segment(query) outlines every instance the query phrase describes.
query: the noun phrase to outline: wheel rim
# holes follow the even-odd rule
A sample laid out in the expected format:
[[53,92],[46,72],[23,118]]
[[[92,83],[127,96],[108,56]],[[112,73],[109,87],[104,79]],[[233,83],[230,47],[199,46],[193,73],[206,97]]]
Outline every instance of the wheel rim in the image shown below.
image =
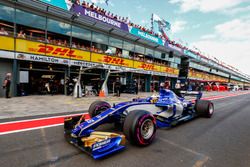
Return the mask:
[[214,111],[213,106],[211,105],[209,105],[209,114],[212,115]]
[[148,139],[153,135],[154,131],[154,124],[152,120],[151,119],[147,119],[142,123],[141,128],[141,134],[144,139]]

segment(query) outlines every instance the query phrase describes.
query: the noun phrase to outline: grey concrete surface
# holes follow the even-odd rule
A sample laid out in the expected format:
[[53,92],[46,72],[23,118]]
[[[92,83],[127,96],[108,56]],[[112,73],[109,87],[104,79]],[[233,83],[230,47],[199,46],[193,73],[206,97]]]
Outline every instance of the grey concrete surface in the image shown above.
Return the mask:
[[[165,167],[249,167],[250,161],[250,120],[250,94],[213,101],[216,111],[211,119],[205,118],[199,118],[171,129],[158,129],[156,135],[154,142],[149,147],[136,147],[127,142],[127,147],[124,151],[101,160],[94,160],[89,156],[66,142],[63,136],[63,126],[42,129],[0,136],[0,166],[9,167],[67,167],[71,166],[78,167],[93,167],[97,166],[108,167],[150,167],[154,166]],[[113,129],[113,124],[100,127],[100,129],[105,131]]]
[[[92,102],[96,100],[102,100],[107,101],[111,104],[130,100],[137,97],[147,97],[152,95],[152,93],[139,93],[138,95],[130,94],[123,94],[119,97],[115,97],[111,95],[107,97],[102,98],[94,96],[89,96],[76,99],[71,96],[58,95],[52,96],[48,95],[44,96],[31,96],[15,97],[8,99],[0,98],[0,119],[23,117],[30,116],[43,115],[58,114],[75,112],[86,111],[89,107]],[[240,93],[238,92],[204,92],[202,97],[205,97],[230,94],[235,93]]]

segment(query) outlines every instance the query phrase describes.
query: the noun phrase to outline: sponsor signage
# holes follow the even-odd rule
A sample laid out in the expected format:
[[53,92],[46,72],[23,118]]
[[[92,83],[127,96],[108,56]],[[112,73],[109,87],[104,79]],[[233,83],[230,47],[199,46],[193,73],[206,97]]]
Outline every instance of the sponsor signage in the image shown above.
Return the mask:
[[77,4],[73,4],[73,7],[72,5],[71,11],[72,11],[83,16],[86,16],[96,20],[118,28],[128,32],[128,25],[115,19],[110,18],[104,15],[100,14],[95,11],[90,10],[85,8],[82,6]]
[[[81,50],[74,49],[58,46],[48,44],[44,44],[39,42],[35,42],[22,39],[16,39],[16,52],[12,46],[12,40],[8,36],[7,42],[0,46],[2,50],[0,50],[0,57],[4,58],[24,60],[40,62],[60,64],[78,66],[90,67],[95,66],[99,64],[103,64],[105,69],[120,70],[136,72],[144,74],[159,75],[165,76],[174,75],[178,75],[178,69],[176,74],[175,69],[171,70],[166,70],[173,68],[161,66],[154,64],[136,61],[129,59],[101,54],[96,53],[92,53],[90,57],[90,52]],[[11,52],[6,50],[11,49]],[[10,42],[11,44],[7,43]]]
[[96,62],[100,63],[109,64],[120,66],[131,67],[133,67],[133,61],[131,60],[118,57],[117,57],[106,55],[96,53],[92,53],[91,60],[92,62]]
[[139,29],[131,26],[129,28],[129,32],[134,35],[150,41],[158,44],[162,46],[164,46],[165,42],[165,41],[162,40],[162,39],[150,34]]
[[14,52],[4,51],[0,50],[0,58],[14,59],[15,58],[14,54],[15,56]]
[[154,71],[156,71],[155,65],[154,64],[150,64],[148,63],[135,61],[134,63],[134,67],[137,68],[145,70]]
[[8,50],[13,51],[14,49],[14,38],[9,37],[5,36],[0,36],[0,42],[1,40],[0,49],[3,50]]
[[20,60],[26,60],[40,62],[50,63],[59,64],[63,64],[67,65],[69,64],[69,60],[65,59],[58,58],[45,56],[37,55],[28,54],[24,53],[18,53],[17,51],[16,56],[16,58]]
[[39,0],[41,1],[48,4],[58,7],[63,9],[68,10],[71,8],[72,4],[71,0]]
[[16,42],[16,51],[21,52],[36,54],[43,55],[51,56],[61,58],[68,58],[78,60],[90,61],[90,52],[80,50],[72,49],[64,47],[46,44],[41,43],[37,42],[29,41],[21,39],[17,39]]

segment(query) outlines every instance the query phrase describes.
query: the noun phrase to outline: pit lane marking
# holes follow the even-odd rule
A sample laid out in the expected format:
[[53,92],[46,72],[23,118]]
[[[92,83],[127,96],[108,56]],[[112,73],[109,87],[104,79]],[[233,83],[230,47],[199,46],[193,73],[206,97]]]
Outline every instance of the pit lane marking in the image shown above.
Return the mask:
[[61,124],[56,124],[52,125],[42,126],[31,128],[24,129],[11,131],[3,132],[0,133],[0,136],[3,135],[15,133],[28,131],[35,130],[39,129],[46,128],[54,127],[63,125],[65,123],[59,123]]
[[201,153],[195,151],[189,148],[184,147],[178,144],[168,140],[161,137],[156,137],[160,140],[173,146],[178,148],[182,150],[193,154],[199,157],[200,157],[198,161],[197,160],[193,166],[194,167],[202,167],[210,158],[211,160],[211,158]]

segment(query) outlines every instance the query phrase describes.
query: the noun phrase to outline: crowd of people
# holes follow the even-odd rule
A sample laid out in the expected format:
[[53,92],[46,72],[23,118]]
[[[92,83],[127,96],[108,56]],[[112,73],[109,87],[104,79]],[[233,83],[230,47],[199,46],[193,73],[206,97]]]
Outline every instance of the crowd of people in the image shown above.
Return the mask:
[[80,4],[80,0],[76,0],[76,2],[75,3],[79,5],[83,5],[82,6],[85,8],[96,12],[112,19],[114,19],[120,22],[122,22],[129,25],[139,29],[152,35],[156,36],[160,38],[162,38],[162,35],[159,34],[154,32],[151,30],[145,27],[138,24],[136,24],[130,21],[131,20],[127,17],[118,16],[117,14],[113,14],[113,13],[95,5],[94,3],[90,3],[83,1],[82,4]]
[[[208,58],[200,53],[201,52],[195,51],[173,40],[168,39],[170,38],[164,38],[165,37],[163,35],[153,32],[152,30],[138,24],[136,24],[130,21],[128,17],[122,17],[105,10],[106,9],[101,8],[97,6],[93,3],[90,4],[90,3],[83,1],[82,6],[90,10],[92,10],[100,14],[104,15],[108,17],[124,23],[139,29],[150,34],[155,36],[159,38],[163,38],[167,41],[166,42],[175,46],[179,48],[187,50],[201,57],[206,58]],[[77,2],[80,6],[80,1],[78,1]]]
[[130,21],[131,20],[127,17],[123,17],[119,16],[116,14],[114,14],[109,11],[107,11],[104,9],[95,5],[94,3],[90,3],[83,1],[82,4],[80,4],[80,0],[76,0],[76,3],[79,5],[81,5],[85,8],[96,12],[100,14],[104,15],[107,17],[111,18],[129,25],[130,26],[137,28],[145,32],[155,36],[159,38],[163,38],[168,43],[177,47],[181,49],[184,49],[189,51],[197,55],[206,59],[208,59],[207,57],[202,54],[198,51],[194,51],[193,49],[188,48],[188,47],[176,42],[176,41],[168,39],[170,38],[165,38],[163,35],[156,33],[150,29],[147,28],[138,24],[136,24]]

